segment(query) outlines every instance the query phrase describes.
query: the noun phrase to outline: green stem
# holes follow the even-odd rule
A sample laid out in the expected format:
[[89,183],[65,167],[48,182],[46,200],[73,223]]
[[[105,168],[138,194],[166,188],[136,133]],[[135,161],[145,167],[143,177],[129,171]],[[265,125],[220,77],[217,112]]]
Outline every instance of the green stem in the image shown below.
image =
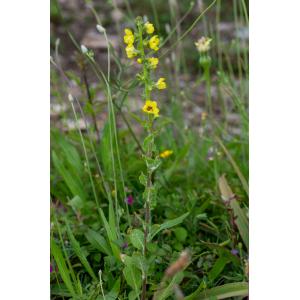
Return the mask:
[[[211,117],[212,119],[213,117],[213,109],[212,105],[211,88],[211,82],[210,67],[210,63],[209,63],[204,66],[204,75],[206,86],[206,103],[207,109]],[[206,59],[210,59],[209,57]]]
[[[150,230],[151,222],[151,202],[152,178],[152,171],[147,167],[147,181],[145,189],[146,193],[145,206],[144,241],[143,255],[146,259],[147,253],[147,241]],[[148,70],[145,60],[146,56],[145,55],[143,39],[143,28],[141,23],[138,23],[139,41],[139,49],[142,61],[143,61],[143,70],[144,92],[144,100],[149,100],[151,96],[150,75],[150,70]],[[147,275],[145,272],[143,279],[141,300],[146,300]],[[153,135],[153,118],[148,114],[147,127],[148,136]],[[153,145],[154,141],[152,140],[148,144],[145,156],[147,160],[148,158],[152,158],[153,152]]]

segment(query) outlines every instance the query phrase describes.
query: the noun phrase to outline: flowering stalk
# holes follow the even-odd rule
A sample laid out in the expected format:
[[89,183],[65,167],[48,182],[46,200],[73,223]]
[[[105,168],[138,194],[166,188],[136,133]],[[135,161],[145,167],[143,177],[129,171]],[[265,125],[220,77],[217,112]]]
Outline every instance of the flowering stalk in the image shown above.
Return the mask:
[[203,68],[204,74],[204,78],[206,83],[206,87],[207,101],[206,103],[207,109],[210,114],[211,118],[213,117],[212,103],[211,94],[211,77],[210,73],[211,63],[211,58],[209,54],[210,46],[212,39],[205,37],[201,37],[195,44],[200,55],[199,62],[200,66]]
[[[144,227],[144,237],[143,256],[147,258],[147,244],[151,227],[151,209],[154,204],[156,191],[156,187],[152,180],[153,172],[160,166],[160,158],[155,146],[154,139],[157,133],[154,129],[154,125],[155,119],[159,117],[159,109],[156,101],[151,100],[151,93],[154,88],[161,90],[166,88],[165,78],[161,78],[156,82],[153,81],[151,77],[152,71],[157,68],[158,58],[154,57],[148,57],[147,48],[149,48],[155,52],[159,50],[159,46],[160,40],[158,36],[153,34],[155,30],[154,25],[148,22],[144,23],[141,17],[136,18],[137,32],[133,33],[130,29],[126,28],[125,31],[124,41],[127,45],[125,50],[128,58],[133,59],[137,58],[137,63],[142,64],[142,72],[136,76],[144,87],[143,98],[145,102],[142,111],[147,114],[146,120],[143,124],[147,132],[147,136],[144,140],[143,147],[144,152],[143,157],[147,167],[147,174],[141,174],[139,179],[145,188],[143,196],[145,202],[144,206],[145,210]],[[147,274],[143,273],[142,294],[141,299],[145,300],[146,296]]]

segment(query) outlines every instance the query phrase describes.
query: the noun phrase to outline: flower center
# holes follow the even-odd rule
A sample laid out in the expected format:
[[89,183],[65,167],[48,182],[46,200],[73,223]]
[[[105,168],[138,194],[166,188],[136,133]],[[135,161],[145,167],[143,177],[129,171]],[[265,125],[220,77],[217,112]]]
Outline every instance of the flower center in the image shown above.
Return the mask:
[[152,111],[153,109],[153,107],[152,106],[148,106],[147,109],[147,111]]

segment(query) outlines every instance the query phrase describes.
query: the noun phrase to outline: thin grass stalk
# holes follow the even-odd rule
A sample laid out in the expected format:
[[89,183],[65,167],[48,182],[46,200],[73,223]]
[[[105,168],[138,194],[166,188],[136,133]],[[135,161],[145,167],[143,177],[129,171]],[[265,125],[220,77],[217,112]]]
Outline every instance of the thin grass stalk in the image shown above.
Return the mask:
[[77,129],[80,136],[81,143],[83,148],[84,152],[85,159],[90,181],[91,183],[93,192],[97,207],[97,208],[99,212],[100,207],[99,200],[96,191],[92,175],[89,161],[85,144],[81,130],[78,125],[78,119],[77,115],[73,102],[73,100],[70,101],[73,112],[75,118],[76,124]]
[[[222,74],[224,70],[223,65],[222,49],[221,44],[220,32],[218,26],[220,23],[222,6],[221,5],[221,0],[218,0],[216,4],[216,11],[215,26],[216,34],[215,34],[217,50],[218,71],[222,72]],[[220,98],[221,107],[223,115],[223,123],[225,128],[227,128],[227,114],[228,114],[226,102],[223,95],[219,84],[217,84],[218,98],[219,100]]]
[[159,32],[160,30],[160,23],[158,17],[158,15],[155,2],[154,0],[150,0],[151,7],[153,12],[155,24],[155,26],[158,30]]
[[[125,200],[125,187],[122,167],[118,142],[118,138],[117,134],[115,114],[113,104],[110,86],[110,46],[108,38],[105,30],[103,31],[107,46],[108,63],[107,79],[101,70],[100,72],[102,77],[105,83],[107,89],[108,103],[109,125],[110,139],[112,164],[113,168],[114,179],[115,201],[115,207],[117,215],[117,226],[119,229],[119,221],[120,215],[119,217],[118,201],[117,196],[118,198],[118,190],[116,174],[116,170],[114,158],[114,149],[113,143],[115,143],[115,147],[117,159],[118,167],[119,169],[122,188],[122,193],[121,198]],[[90,8],[99,24],[101,21],[99,16],[93,7]],[[129,209],[126,201],[126,209],[128,222],[131,227],[131,220],[129,214]],[[90,58],[90,62],[96,66],[97,66],[96,62]]]
[[74,286],[76,282],[77,281],[72,265],[70,261],[65,247],[64,242],[62,235],[62,234],[59,223],[57,219],[55,212],[54,215],[54,219],[57,229],[60,241],[64,256],[68,266],[70,273],[70,274],[72,278]]
[[[241,62],[241,57],[240,52],[241,54],[240,45],[240,40],[237,36],[236,39],[236,44],[235,42],[236,48],[236,57],[238,69],[239,80],[241,97],[243,98],[244,94],[243,91],[242,82],[243,78],[243,74]],[[237,33],[240,26],[239,25],[238,11],[237,0],[234,0],[233,3],[233,9],[235,28],[235,29]]]

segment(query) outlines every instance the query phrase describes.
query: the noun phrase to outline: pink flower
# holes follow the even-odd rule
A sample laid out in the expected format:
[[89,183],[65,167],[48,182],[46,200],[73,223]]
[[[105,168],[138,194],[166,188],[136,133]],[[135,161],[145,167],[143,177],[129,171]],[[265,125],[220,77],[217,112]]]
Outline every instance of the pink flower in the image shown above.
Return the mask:
[[126,200],[127,204],[129,205],[133,205],[133,203],[134,199],[132,195],[129,195]]

